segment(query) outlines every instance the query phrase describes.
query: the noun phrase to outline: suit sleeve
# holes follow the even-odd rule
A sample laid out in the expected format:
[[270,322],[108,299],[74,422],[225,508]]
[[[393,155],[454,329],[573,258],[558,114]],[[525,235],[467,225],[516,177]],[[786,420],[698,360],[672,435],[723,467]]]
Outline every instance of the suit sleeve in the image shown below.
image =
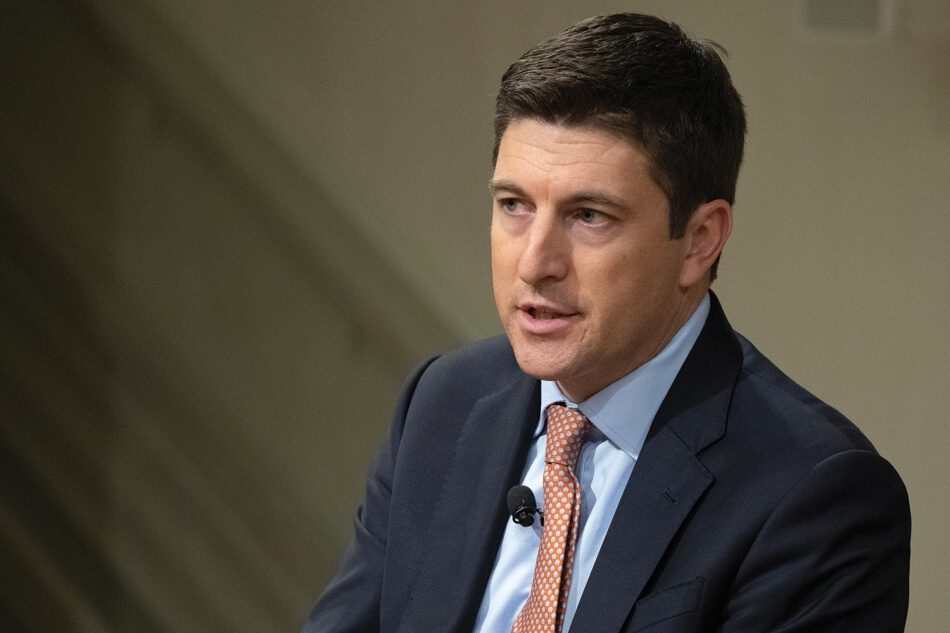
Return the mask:
[[368,480],[365,500],[357,510],[355,521],[355,535],[345,554],[339,569],[312,610],[302,633],[367,633],[378,632],[380,628],[380,602],[388,534],[393,475],[408,408],[421,375],[434,358],[415,370],[407,380],[397,405],[391,430],[387,441],[380,451]]
[[832,455],[816,466],[789,492],[764,525],[739,570],[733,592],[727,604],[721,633],[783,632],[848,632],[879,633],[903,631],[907,611],[910,549],[910,513],[906,489],[892,466],[874,452],[855,450]]

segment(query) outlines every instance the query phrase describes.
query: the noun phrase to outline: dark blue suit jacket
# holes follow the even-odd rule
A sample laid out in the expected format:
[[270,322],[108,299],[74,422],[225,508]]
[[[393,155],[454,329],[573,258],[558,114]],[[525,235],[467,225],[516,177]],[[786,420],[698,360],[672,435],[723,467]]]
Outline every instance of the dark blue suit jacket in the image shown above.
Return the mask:
[[[730,327],[715,297],[707,323],[656,416],[579,603],[570,632],[877,632],[902,630],[907,611],[910,523],[907,495],[899,476],[851,422],[791,381]],[[390,437],[371,474],[366,499],[357,514],[355,539],[339,571],[312,612],[305,633],[471,631],[507,520],[505,492],[519,481],[539,411],[539,382],[521,372],[505,337],[479,343],[426,364],[412,375],[400,399]]]

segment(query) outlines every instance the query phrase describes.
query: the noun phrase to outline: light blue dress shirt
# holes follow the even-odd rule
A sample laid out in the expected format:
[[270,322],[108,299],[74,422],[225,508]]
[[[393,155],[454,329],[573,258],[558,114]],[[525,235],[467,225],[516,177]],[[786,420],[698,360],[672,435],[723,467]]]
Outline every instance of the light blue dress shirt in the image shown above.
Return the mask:
[[[543,504],[542,479],[546,441],[546,408],[559,401],[579,409],[594,424],[579,455],[576,472],[581,488],[580,530],[575,552],[575,564],[563,630],[567,632],[603,541],[654,417],[681,367],[696,341],[709,313],[710,300],[708,294],[692,316],[658,355],[634,371],[579,404],[570,403],[554,382],[542,381],[540,418],[535,438],[528,453],[522,483],[532,489],[539,504]],[[509,521],[476,620],[475,633],[496,633],[509,631],[529,595],[542,529],[539,520],[527,528]]]

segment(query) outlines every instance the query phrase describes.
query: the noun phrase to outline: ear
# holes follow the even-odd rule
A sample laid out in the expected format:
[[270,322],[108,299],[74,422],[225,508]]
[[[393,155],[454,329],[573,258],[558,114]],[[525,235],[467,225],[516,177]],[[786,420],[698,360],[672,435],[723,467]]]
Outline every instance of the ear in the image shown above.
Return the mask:
[[708,283],[708,272],[719,256],[732,230],[733,207],[724,200],[718,199],[703,204],[697,208],[689,222],[684,237],[685,255],[679,283],[684,287],[691,287],[705,279]]

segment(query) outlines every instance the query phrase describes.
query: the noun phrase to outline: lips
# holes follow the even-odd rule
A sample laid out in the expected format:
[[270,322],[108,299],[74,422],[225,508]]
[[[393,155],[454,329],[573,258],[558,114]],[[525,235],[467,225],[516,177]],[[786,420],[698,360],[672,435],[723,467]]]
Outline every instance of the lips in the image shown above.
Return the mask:
[[544,320],[568,317],[578,314],[577,310],[571,307],[549,303],[543,303],[525,302],[517,305],[517,309],[526,313],[535,319]]
[[547,305],[523,304],[518,306],[517,312],[519,316],[517,320],[522,330],[527,333],[537,335],[550,335],[564,332],[580,319],[580,313],[566,307]]

